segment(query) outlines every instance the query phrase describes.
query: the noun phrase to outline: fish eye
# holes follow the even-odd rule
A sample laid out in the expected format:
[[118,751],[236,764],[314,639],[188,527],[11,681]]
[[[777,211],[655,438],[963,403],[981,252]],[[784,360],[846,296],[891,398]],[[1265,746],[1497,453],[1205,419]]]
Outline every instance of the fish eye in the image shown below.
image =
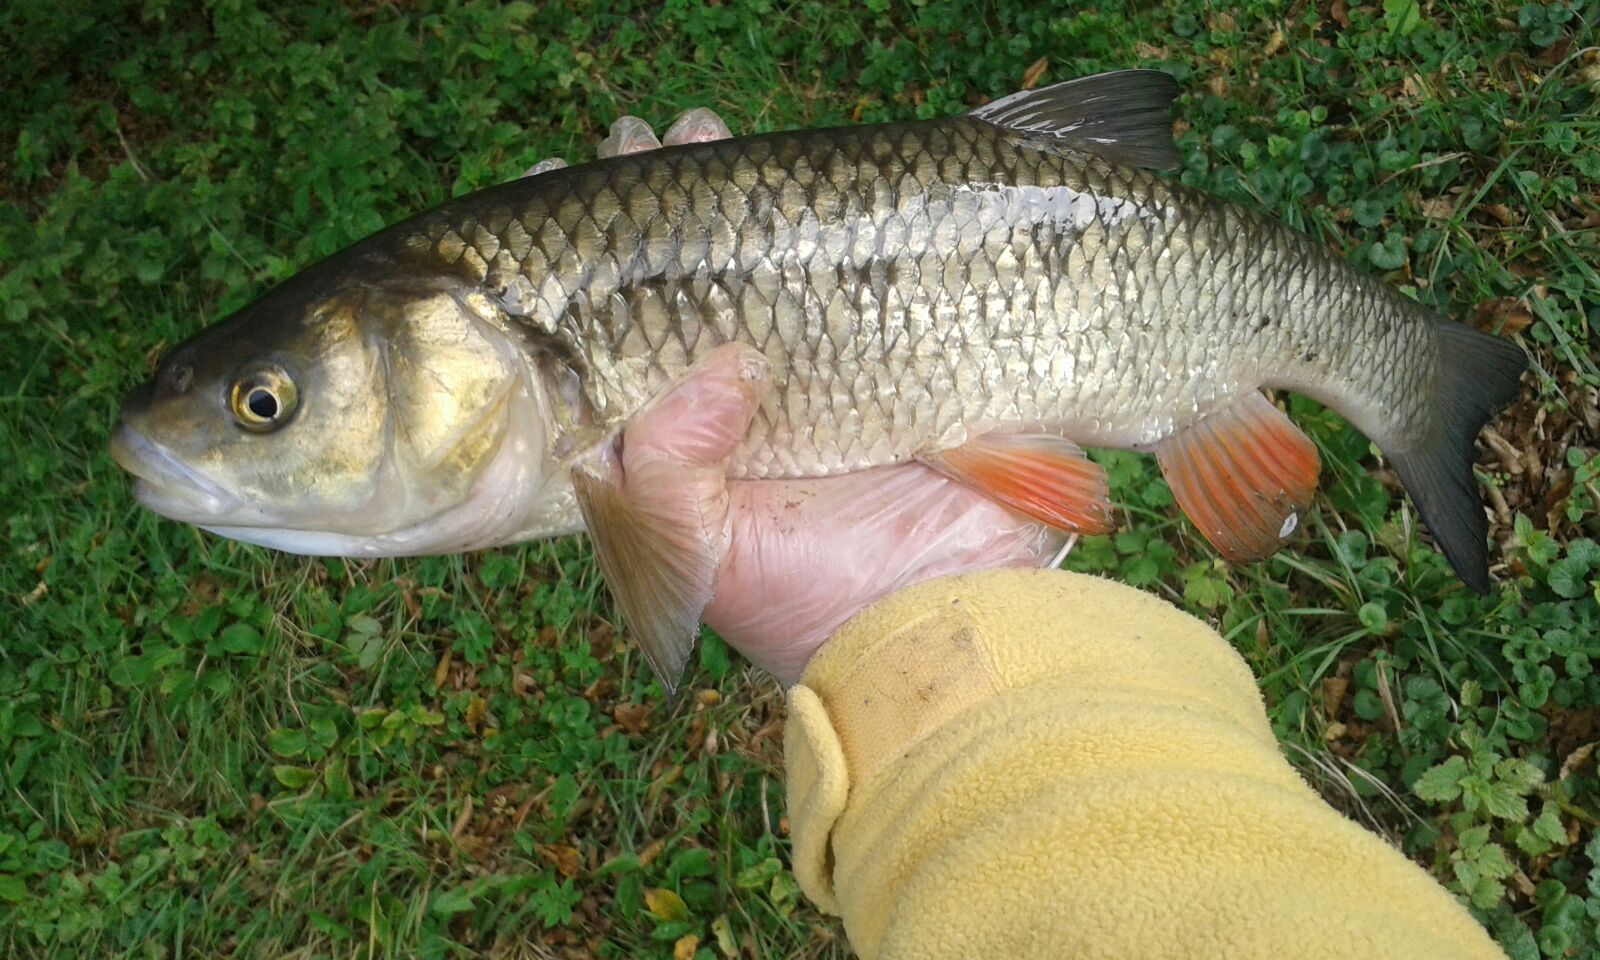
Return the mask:
[[297,389],[293,380],[280,366],[268,364],[249,371],[234,382],[229,395],[229,405],[238,425],[253,432],[269,432],[282,426],[292,415],[297,405]]

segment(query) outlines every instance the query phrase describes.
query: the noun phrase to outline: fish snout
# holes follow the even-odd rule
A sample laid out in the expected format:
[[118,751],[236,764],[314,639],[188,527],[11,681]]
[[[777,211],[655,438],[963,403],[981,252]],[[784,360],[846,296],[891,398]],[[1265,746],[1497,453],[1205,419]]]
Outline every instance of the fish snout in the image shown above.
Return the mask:
[[137,421],[137,412],[130,418],[125,404],[124,420],[117,425],[110,438],[109,451],[114,461],[135,479],[134,492],[140,502],[161,515],[190,522],[227,515],[238,507],[237,500],[212,481],[181,461],[161,444],[151,440],[129,423]]

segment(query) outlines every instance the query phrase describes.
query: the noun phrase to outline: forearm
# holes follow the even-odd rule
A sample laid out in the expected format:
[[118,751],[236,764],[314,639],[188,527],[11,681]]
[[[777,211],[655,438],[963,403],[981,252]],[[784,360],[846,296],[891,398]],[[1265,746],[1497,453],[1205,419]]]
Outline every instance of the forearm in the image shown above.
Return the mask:
[[1286,957],[1497,957],[1502,955],[1467,913],[1420,869],[1327,806],[1281,758],[1248,668],[1216,633],[1159,600],[1104,580],[1049,572],[1007,571],[938,581],[901,592],[856,617],[828,642],[793,692],[787,744],[796,870],[808,895],[843,915],[852,944],[864,957]]

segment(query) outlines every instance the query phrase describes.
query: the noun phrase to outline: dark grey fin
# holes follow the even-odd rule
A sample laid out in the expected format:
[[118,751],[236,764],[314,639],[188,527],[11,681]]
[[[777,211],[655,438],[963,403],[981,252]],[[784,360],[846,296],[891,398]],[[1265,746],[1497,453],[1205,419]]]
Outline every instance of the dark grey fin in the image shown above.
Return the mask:
[[674,694],[700,631],[701,616],[710,602],[718,560],[706,539],[700,505],[692,495],[636,496],[625,490],[614,454],[573,469],[573,484],[594,552],[628,633],[635,639],[668,697]]
[[1515,398],[1527,360],[1522,350],[1513,343],[1451,321],[1439,321],[1441,374],[1432,399],[1437,414],[1427,435],[1404,450],[1385,450],[1439,547],[1463,582],[1476,593],[1487,594],[1489,587],[1486,514],[1473,472],[1476,436],[1495,412]]
[[1169,169],[1179,166],[1182,160],[1171,139],[1171,105],[1179,90],[1176,80],[1164,72],[1140,69],[1110,72],[1072,80],[1036,90],[1017,92],[970,111],[969,115],[1031,138],[1045,139],[1122,164],[1155,169]]

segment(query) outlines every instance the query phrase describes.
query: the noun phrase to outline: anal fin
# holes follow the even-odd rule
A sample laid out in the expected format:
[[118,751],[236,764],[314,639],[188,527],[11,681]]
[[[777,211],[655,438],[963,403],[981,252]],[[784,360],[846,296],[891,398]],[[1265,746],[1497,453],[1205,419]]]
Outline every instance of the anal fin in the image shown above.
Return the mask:
[[1276,552],[1298,527],[1314,493],[1320,469],[1320,457],[1314,444],[1261,393],[1253,392],[1243,399],[1160,442],[1154,449],[1161,469],[1180,507],[1212,545],[1229,560],[1239,562],[1257,560]]
[[1018,512],[1054,528],[1074,533],[1097,534],[1112,530],[1112,512],[1104,469],[1090,460],[1075,443],[1055,435],[994,433],[981,436],[959,447],[924,456],[923,461],[936,470]]

